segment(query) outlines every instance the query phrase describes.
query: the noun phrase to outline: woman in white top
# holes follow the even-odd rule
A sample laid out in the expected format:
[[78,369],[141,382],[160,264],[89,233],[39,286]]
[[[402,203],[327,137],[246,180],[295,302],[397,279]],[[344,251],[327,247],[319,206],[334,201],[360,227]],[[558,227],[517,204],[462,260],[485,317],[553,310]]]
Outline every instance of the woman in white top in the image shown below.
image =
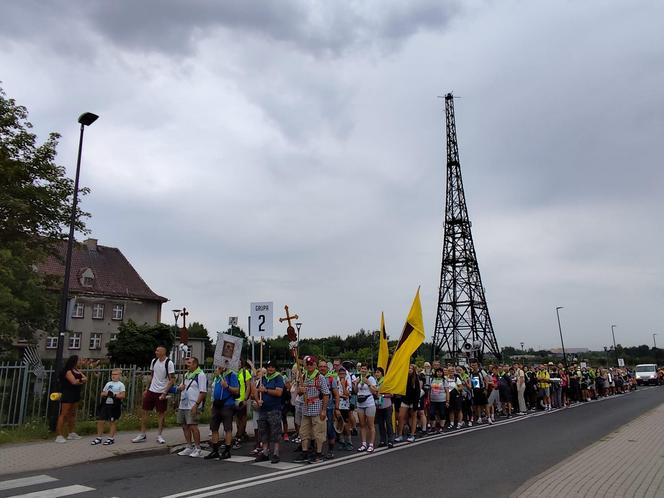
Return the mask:
[[362,452],[366,451],[372,453],[374,450],[375,428],[374,423],[376,409],[374,397],[378,392],[377,383],[374,377],[368,374],[368,370],[366,365],[362,365],[358,376],[353,381],[353,389],[357,394],[357,405],[360,425],[361,445],[357,451]]

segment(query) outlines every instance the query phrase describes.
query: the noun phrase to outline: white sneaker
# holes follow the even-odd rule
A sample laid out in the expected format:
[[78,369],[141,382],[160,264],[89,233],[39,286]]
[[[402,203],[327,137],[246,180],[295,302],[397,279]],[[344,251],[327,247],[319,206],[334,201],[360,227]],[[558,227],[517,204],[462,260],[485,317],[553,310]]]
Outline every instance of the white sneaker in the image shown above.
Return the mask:
[[477,421],[477,423],[478,425],[483,423],[483,421],[482,417],[479,417]]
[[189,456],[194,452],[194,448],[189,446],[178,452],[179,457],[180,456]]
[[76,433],[74,432],[70,433],[69,433],[67,437],[67,440],[79,440],[83,438]]
[[199,448],[195,448],[190,454],[189,456],[193,458],[200,458],[202,455],[202,450]]
[[56,443],[66,443],[67,440],[64,437],[60,435],[58,435],[55,440]]
[[161,444],[165,444],[166,442],[166,440],[161,436],[163,435],[158,435],[156,439],[157,443]]
[[147,439],[146,434],[140,434],[138,435],[132,439],[132,442],[135,443],[145,442]]
[[494,422],[494,421],[490,416],[488,419],[488,422],[491,426]]

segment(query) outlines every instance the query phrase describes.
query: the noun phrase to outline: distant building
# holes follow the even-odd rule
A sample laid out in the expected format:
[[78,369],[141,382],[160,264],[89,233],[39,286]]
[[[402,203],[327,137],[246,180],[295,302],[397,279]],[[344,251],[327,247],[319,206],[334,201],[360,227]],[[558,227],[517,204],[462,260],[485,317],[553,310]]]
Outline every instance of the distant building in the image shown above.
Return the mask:
[[[153,292],[132,266],[119,249],[98,245],[96,239],[89,239],[74,245],[70,275],[70,303],[68,317],[66,343],[64,347],[65,357],[75,353],[84,358],[104,358],[108,353],[107,344],[116,338],[119,324],[130,319],[139,324],[155,324],[161,322],[161,306],[167,299]],[[47,275],[64,276],[64,262],[67,244],[64,240],[58,248],[61,257],[49,257],[37,270]],[[40,352],[44,358],[55,358],[59,337],[42,334],[39,341]]]

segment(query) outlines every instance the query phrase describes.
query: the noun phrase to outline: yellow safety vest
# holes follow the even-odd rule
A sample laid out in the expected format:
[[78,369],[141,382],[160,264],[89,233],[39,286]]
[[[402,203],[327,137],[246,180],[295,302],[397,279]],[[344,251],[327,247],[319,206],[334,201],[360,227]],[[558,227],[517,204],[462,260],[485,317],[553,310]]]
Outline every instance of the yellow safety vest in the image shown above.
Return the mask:
[[238,378],[240,387],[239,398],[240,401],[245,401],[246,399],[247,391],[246,386],[246,382],[251,379],[251,375],[248,370],[243,368],[238,373]]

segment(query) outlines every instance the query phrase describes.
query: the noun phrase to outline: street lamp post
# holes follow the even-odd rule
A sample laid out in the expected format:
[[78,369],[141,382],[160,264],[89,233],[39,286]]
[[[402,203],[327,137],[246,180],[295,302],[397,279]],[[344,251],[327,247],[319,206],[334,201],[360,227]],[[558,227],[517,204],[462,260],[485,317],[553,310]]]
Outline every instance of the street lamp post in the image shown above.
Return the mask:
[[611,325],[611,329],[613,342],[613,347],[615,354],[616,366],[618,366],[618,354],[616,345],[615,336],[614,330],[616,326],[615,325]]
[[[59,331],[55,363],[54,373],[58,379],[63,365],[63,350],[65,337],[69,296],[69,288],[71,265],[75,227],[77,216],[77,210],[81,160],[84,131],[85,126],[89,126],[98,119],[98,115],[88,112],[79,116],[78,121],[80,125],[80,131],[77,161],[73,194],[72,209],[70,219],[69,234],[66,251],[64,275],[60,306],[59,327]],[[50,422],[51,430],[55,430],[55,426],[57,421],[57,411],[55,408],[55,403],[52,403],[50,409],[51,413]]]
[[556,309],[557,318],[560,336],[562,349],[563,357],[563,361],[566,371],[568,367],[566,355],[563,338],[560,319],[559,312],[560,309],[563,309],[563,307],[559,306]]

